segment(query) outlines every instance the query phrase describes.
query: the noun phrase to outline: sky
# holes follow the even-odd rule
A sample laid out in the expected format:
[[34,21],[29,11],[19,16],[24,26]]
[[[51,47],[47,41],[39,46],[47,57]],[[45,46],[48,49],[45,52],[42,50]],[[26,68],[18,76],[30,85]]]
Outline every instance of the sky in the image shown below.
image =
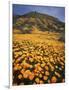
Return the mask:
[[31,5],[27,5],[17,4],[13,4],[13,14],[16,15],[23,15],[29,12],[35,11],[41,13],[50,15],[55,17],[59,19],[60,21],[65,22],[65,8],[64,7],[60,7],[50,6],[43,6]]

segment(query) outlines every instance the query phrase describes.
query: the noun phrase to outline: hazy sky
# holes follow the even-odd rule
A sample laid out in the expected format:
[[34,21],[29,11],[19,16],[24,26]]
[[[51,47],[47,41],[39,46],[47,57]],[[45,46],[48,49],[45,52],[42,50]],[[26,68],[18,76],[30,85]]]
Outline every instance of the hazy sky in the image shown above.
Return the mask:
[[18,4],[13,4],[13,14],[16,15],[22,15],[29,12],[34,11],[46,14],[57,17],[58,19],[64,22],[65,22],[65,8],[64,7],[60,7],[48,6],[42,6],[28,5],[24,5],[20,4],[22,5]]

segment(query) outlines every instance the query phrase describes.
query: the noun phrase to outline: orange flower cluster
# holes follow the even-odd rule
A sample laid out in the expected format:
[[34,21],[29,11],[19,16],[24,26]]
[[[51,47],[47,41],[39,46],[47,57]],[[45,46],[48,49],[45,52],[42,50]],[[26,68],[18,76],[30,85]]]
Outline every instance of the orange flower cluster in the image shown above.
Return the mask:
[[25,41],[25,40],[21,42],[17,41],[13,42],[13,84],[21,85],[21,84],[25,85],[26,83],[26,85],[33,84],[40,84],[51,83],[55,83],[64,82],[65,74],[64,75],[65,68],[64,55],[65,57],[64,52],[64,47],[60,48],[62,47],[55,47],[51,45],[46,44],[45,42],[43,43],[34,43],[31,41]]

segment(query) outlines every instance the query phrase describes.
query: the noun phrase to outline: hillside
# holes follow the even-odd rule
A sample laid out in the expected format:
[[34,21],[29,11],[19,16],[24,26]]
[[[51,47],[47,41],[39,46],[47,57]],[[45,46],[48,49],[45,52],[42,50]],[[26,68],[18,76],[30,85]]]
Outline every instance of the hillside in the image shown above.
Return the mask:
[[37,28],[38,29],[36,33],[40,32],[45,33],[46,31],[49,32],[55,32],[61,34],[61,37],[59,39],[62,41],[64,41],[65,33],[64,35],[65,31],[65,24],[64,23],[60,21],[56,18],[52,16],[46,15],[48,14],[43,14],[36,12],[32,12],[22,15],[18,16],[20,15],[14,16],[13,17],[13,25],[14,33],[22,33],[20,34],[24,33],[22,34],[30,33],[30,35],[33,31],[33,27]]
[[46,14],[42,14],[37,12],[32,12],[22,15],[13,16],[13,45],[12,49],[13,55],[13,59],[12,63],[13,67],[13,85],[28,85],[52,83],[64,83],[65,81],[65,41],[65,24],[57,19],[57,18],[50,16]]

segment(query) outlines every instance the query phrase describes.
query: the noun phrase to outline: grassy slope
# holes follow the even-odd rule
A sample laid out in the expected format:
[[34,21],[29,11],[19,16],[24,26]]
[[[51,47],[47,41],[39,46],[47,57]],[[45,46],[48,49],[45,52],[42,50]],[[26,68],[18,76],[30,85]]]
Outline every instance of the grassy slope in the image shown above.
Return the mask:
[[30,40],[34,42],[44,42],[48,44],[57,45],[57,46],[60,45],[60,46],[64,46],[64,43],[60,41],[57,40],[62,36],[58,33],[50,32],[44,32],[40,31],[35,27],[33,27],[33,29],[32,34],[13,34],[13,40],[23,41],[24,40]]

